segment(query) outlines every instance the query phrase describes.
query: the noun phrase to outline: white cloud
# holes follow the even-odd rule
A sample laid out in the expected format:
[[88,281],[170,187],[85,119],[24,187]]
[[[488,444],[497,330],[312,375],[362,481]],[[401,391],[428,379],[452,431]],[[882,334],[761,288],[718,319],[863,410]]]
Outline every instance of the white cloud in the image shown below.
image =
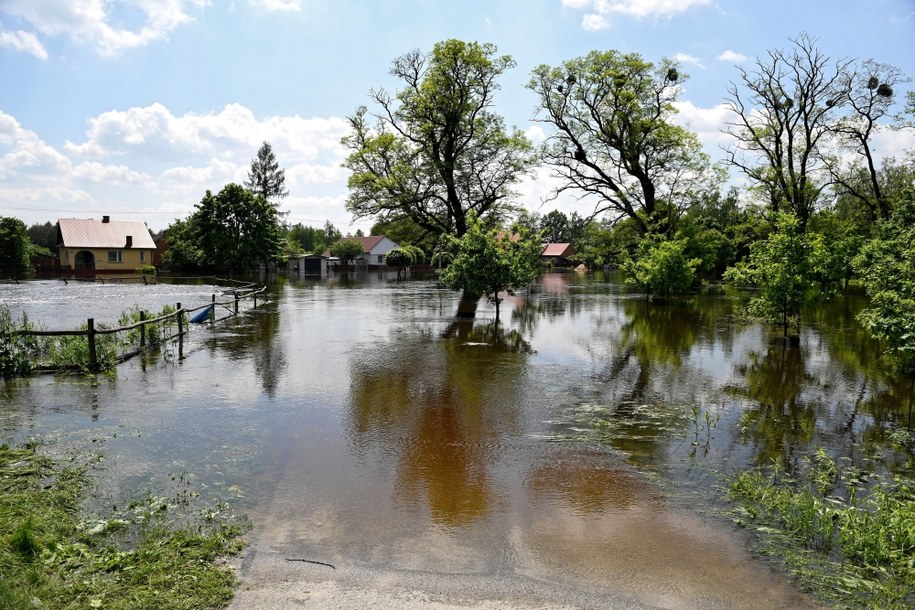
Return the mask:
[[722,103],[709,108],[696,107],[691,101],[678,101],[673,104],[678,112],[674,118],[674,122],[696,133],[707,152],[714,157],[720,155],[720,146],[728,144],[732,137],[721,131],[731,117],[731,112],[726,104]]
[[575,10],[584,10],[588,11],[582,18],[582,29],[593,31],[607,28],[609,24],[609,16],[616,14],[632,17],[641,18],[651,17],[668,18],[696,7],[709,5],[712,0],[562,0],[562,6]]
[[546,135],[542,127],[538,125],[533,125],[525,131],[525,136],[533,142],[536,143],[544,141],[546,139]]
[[603,15],[592,13],[584,15],[582,19],[582,29],[589,31],[597,31],[609,28],[609,23]]
[[302,6],[302,0],[253,0],[253,4],[270,11],[296,12],[301,10]]
[[747,56],[729,49],[721,53],[717,58],[718,60],[735,64],[739,64],[744,62],[748,59]]
[[675,60],[681,63],[695,65],[700,68],[704,69],[705,67],[699,58],[683,53],[677,53],[674,57]]
[[[100,55],[108,57],[115,56],[126,50],[147,45],[151,42],[166,38],[169,33],[193,20],[186,10],[187,5],[206,6],[210,0],[77,0],[70,2],[37,2],[33,0],[5,0],[0,11],[17,17],[29,23],[40,34],[47,37],[67,36],[78,43],[93,47]],[[141,15],[140,19],[128,25],[114,25],[135,15]]]
[[64,217],[103,213],[123,213],[145,221],[155,230],[163,228],[175,219],[189,216],[207,189],[216,192],[231,182],[242,183],[263,140],[269,142],[283,171],[290,194],[280,205],[289,212],[288,221],[322,226],[328,219],[345,232],[368,228],[368,224],[353,224],[344,206],[348,171],[341,164],[348,151],[339,143],[350,127],[345,118],[285,116],[256,117],[248,107],[232,103],[216,113],[175,115],[165,106],[157,103],[147,106],[111,111],[89,118],[85,141],[67,142],[60,151],[42,140],[37,134],[23,128],[15,118],[0,111],[0,215],[14,214],[28,224]]
[[21,31],[11,32],[4,31],[0,32],[0,47],[5,47],[28,53],[39,59],[44,60],[48,59],[48,53],[44,47],[33,33]]

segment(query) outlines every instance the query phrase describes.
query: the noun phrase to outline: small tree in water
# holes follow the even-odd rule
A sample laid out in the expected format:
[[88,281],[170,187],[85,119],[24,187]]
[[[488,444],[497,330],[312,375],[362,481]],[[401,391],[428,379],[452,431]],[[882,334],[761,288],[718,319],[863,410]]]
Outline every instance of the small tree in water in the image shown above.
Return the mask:
[[818,273],[824,257],[821,236],[801,233],[799,219],[792,214],[780,213],[776,215],[776,231],[765,240],[753,243],[748,259],[740,262],[726,271],[724,275],[725,281],[739,286],[754,287],[758,290],[747,298],[747,310],[750,315],[762,318],[783,328],[783,337],[787,339],[790,329],[799,334],[801,308],[819,299]]
[[514,294],[515,290],[530,283],[540,272],[540,253],[542,248],[538,235],[532,235],[528,228],[515,224],[509,233],[495,229],[485,230],[475,215],[468,217],[468,229],[462,237],[444,236],[443,251],[452,258],[450,265],[441,272],[440,281],[454,289],[460,289],[469,295],[486,297],[496,308],[496,321],[499,321],[501,297],[500,293]]
[[635,255],[624,260],[621,269],[624,274],[626,283],[637,287],[644,292],[647,299],[654,295],[667,300],[671,295],[685,293],[696,280],[695,270],[702,261],[698,259],[688,259],[684,254],[687,240],[670,240],[658,235],[652,234],[646,236],[640,241]]

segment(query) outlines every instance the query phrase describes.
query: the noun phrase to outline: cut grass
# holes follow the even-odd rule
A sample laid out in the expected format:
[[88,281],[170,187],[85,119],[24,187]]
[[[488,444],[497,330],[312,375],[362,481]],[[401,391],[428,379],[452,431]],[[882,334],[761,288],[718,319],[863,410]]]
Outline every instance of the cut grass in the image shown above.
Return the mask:
[[61,467],[32,447],[12,448],[0,446],[0,608],[11,610],[41,608],[103,608],[120,609],[161,608],[187,609],[222,608],[231,600],[238,579],[223,559],[241,550],[244,523],[212,509],[179,527],[169,517],[173,504],[152,496],[132,503],[125,514],[87,521],[80,509],[89,481],[88,465]]

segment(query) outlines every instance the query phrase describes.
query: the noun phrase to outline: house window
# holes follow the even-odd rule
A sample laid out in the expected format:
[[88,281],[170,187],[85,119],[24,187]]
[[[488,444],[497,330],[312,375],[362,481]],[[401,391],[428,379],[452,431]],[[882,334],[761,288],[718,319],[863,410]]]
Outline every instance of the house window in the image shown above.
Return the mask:
[[108,263],[119,263],[123,262],[123,253],[119,249],[114,251],[108,251]]
[[378,264],[383,264],[384,260],[384,255],[378,255],[377,257],[378,261],[377,259]]
[[145,262],[145,252],[144,250],[140,250],[139,253],[139,260],[141,263]]

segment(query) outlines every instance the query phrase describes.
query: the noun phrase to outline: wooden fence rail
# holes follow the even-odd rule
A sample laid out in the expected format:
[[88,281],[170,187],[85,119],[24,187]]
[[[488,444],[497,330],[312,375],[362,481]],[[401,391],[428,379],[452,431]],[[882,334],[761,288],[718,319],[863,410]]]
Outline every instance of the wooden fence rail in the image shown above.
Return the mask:
[[210,303],[191,309],[183,308],[180,302],[176,304],[176,311],[154,318],[146,319],[146,311],[139,311],[140,320],[134,323],[114,328],[96,328],[94,318],[88,318],[86,330],[16,330],[13,335],[41,337],[86,336],[88,343],[88,370],[94,374],[102,369],[98,357],[96,336],[129,331],[139,327],[140,331],[139,349],[117,356],[116,362],[122,362],[144,351],[146,347],[146,330],[149,325],[167,321],[174,318],[178,329],[177,333],[162,340],[167,341],[177,338],[179,359],[183,357],[183,340],[186,333],[184,316],[208,308],[213,307],[211,321],[216,322],[215,306],[219,305],[227,308],[232,316],[237,315],[239,311],[239,302],[244,299],[252,298],[252,308],[257,308],[257,297],[266,291],[266,286],[254,289],[249,287],[232,290],[233,300],[218,302],[214,293]]

